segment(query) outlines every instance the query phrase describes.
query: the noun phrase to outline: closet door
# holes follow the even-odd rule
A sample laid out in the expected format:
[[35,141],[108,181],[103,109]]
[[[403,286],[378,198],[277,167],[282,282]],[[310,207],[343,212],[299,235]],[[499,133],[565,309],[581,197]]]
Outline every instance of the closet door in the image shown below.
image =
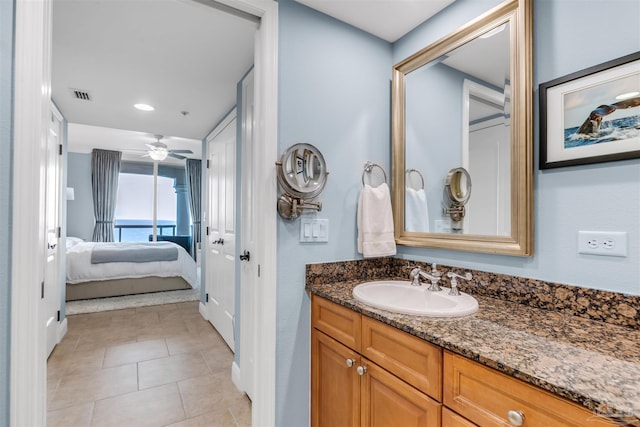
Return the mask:
[[47,339],[46,352],[48,358],[58,341],[58,313],[60,306],[60,229],[61,167],[61,149],[62,117],[59,112],[52,107],[50,115],[49,132],[47,143],[47,156],[45,177],[45,217],[46,237],[44,281],[42,287],[42,296],[44,304],[44,324]]
[[222,336],[232,350],[234,349],[235,281],[235,243],[236,237],[235,210],[236,123],[235,112],[233,117],[223,122],[220,127],[213,132],[207,143],[208,163],[208,224],[207,249],[206,288],[209,295],[209,300],[207,306],[209,320]]

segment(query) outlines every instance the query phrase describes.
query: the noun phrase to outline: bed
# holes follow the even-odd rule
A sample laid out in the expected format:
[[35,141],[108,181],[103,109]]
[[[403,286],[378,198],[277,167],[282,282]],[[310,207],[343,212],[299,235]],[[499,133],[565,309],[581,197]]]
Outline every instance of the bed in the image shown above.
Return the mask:
[[125,242],[111,243],[85,242],[78,238],[68,237],[66,257],[66,301],[175,290],[197,288],[197,269],[195,261],[181,246],[171,242]]

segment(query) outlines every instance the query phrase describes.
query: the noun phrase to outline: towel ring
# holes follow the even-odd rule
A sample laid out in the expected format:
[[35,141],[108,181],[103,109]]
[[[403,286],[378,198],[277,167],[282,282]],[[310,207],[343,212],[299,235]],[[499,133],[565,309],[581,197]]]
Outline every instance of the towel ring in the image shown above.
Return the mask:
[[[424,189],[424,179],[422,174],[416,169],[407,169],[406,173],[410,178],[411,173],[416,173],[419,177],[421,181],[421,188],[418,189]],[[416,190],[419,190],[417,189],[413,188]]]
[[376,167],[381,170],[382,173],[384,178],[384,183],[387,183],[387,176],[385,170],[379,165],[375,163],[368,161],[364,164],[364,169],[362,175],[362,184],[364,187],[365,183],[365,174],[371,174]]

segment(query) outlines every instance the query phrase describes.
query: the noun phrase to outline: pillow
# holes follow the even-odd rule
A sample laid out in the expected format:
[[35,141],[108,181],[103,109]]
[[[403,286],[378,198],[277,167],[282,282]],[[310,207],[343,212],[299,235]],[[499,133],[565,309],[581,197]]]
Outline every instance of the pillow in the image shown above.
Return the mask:
[[84,240],[80,238],[74,237],[69,237],[69,235],[66,239],[66,248],[69,249],[79,243],[84,242]]

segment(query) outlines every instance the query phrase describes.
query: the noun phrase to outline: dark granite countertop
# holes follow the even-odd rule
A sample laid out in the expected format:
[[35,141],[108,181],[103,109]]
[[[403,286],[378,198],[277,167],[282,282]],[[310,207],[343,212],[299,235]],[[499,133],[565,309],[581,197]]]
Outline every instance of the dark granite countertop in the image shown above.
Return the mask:
[[598,415],[608,416],[622,423],[640,427],[640,330],[610,324],[485,296],[472,294],[479,301],[479,311],[472,315],[459,318],[442,319],[400,314],[374,308],[359,302],[353,298],[352,289],[364,280],[335,281],[330,279],[325,284],[317,280],[305,286],[308,291],[402,330],[453,352],[457,353],[582,405]]

